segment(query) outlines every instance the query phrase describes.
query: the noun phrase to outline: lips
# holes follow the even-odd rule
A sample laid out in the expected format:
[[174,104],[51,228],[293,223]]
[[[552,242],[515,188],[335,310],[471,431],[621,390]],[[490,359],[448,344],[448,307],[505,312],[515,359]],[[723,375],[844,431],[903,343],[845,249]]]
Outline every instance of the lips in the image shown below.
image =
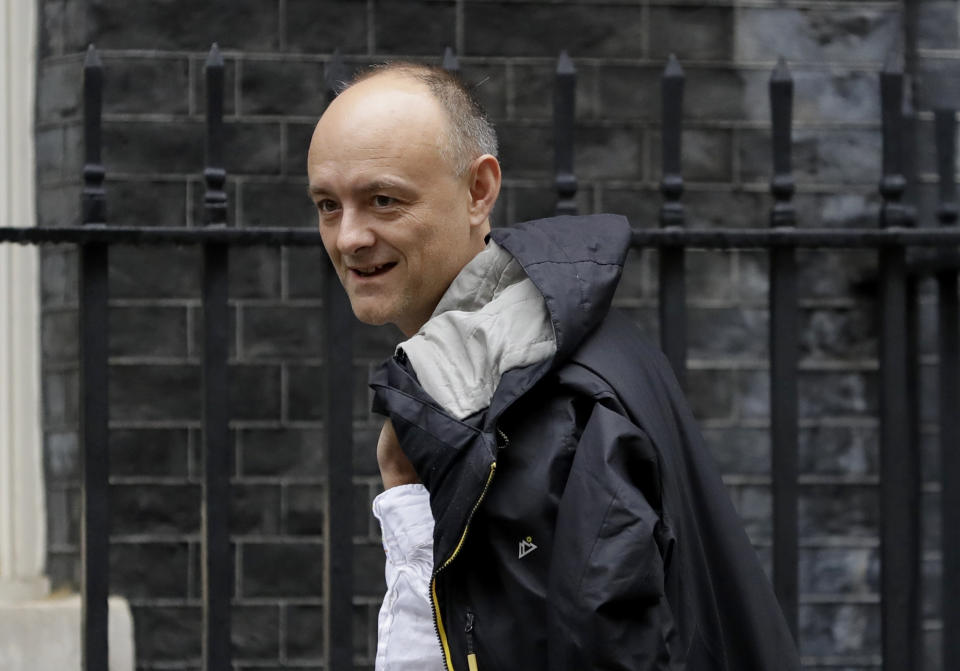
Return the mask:
[[353,267],[350,268],[351,273],[359,277],[364,278],[375,277],[386,273],[397,264],[393,262],[383,264]]

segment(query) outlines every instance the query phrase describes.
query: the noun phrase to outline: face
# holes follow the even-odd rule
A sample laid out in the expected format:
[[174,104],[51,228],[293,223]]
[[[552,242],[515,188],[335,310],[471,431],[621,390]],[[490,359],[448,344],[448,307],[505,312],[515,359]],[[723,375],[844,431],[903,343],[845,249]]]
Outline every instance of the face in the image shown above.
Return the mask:
[[452,280],[467,262],[483,248],[485,216],[477,218],[470,175],[456,176],[450,163],[441,156],[438,142],[447,121],[444,111],[421,83],[392,73],[383,73],[354,85],[331,103],[315,129],[308,155],[309,192],[316,206],[322,240],[351,302],[354,313],[361,321],[372,324],[394,323],[409,337],[427,320]]

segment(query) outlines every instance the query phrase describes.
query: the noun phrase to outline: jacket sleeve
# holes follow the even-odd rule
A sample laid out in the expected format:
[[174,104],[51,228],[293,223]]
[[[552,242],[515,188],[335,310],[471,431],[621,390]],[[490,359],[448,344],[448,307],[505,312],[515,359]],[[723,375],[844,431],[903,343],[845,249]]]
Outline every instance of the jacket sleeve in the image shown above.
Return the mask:
[[597,402],[585,426],[559,506],[548,593],[550,669],[596,669],[641,671],[672,668],[669,642],[673,628],[664,586],[665,563],[669,560],[669,534],[658,512],[660,492],[658,458],[648,437],[625,417]]

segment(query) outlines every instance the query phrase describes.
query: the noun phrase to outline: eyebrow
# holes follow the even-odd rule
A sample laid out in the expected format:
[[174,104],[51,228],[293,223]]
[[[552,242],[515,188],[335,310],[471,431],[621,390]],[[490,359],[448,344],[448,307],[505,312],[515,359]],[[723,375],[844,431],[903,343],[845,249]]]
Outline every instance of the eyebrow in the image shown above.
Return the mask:
[[[366,182],[362,183],[351,191],[364,195],[381,191],[388,190],[398,191],[404,194],[410,195],[415,191],[413,187],[404,181],[390,178],[376,178]],[[324,185],[311,184],[307,184],[307,195],[312,199],[319,195],[328,194],[329,190]]]

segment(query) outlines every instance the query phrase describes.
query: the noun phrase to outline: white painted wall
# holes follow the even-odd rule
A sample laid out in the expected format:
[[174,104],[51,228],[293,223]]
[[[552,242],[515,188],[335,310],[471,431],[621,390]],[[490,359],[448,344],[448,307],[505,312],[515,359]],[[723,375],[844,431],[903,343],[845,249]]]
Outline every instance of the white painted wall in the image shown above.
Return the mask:
[[[40,426],[40,344],[38,255],[36,248],[8,245],[0,245],[0,601],[21,601],[44,596],[50,589],[44,573],[46,528],[45,523],[42,440]],[[37,8],[35,0],[7,0],[0,5],[0,226],[35,226],[34,96],[36,75]]]

